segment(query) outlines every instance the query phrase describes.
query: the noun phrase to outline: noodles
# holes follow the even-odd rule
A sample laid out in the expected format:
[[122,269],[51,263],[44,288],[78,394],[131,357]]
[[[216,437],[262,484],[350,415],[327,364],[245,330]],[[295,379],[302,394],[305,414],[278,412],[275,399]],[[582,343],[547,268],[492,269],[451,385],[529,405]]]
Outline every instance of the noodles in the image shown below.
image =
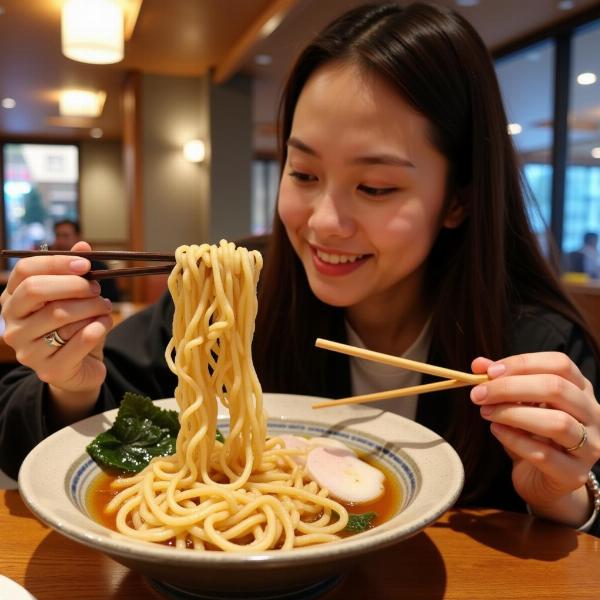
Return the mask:
[[[169,278],[169,288],[174,300],[173,336],[166,349],[166,360],[178,379],[175,396],[179,409],[181,427],[174,456],[156,458],[137,476],[115,480],[113,486],[122,489],[109,503],[106,510],[116,514],[117,530],[130,537],[151,542],[163,542],[174,538],[176,546],[244,552],[312,545],[335,540],[348,521],[347,510],[310,480],[296,458],[302,450],[287,448],[280,438],[268,439],[260,385],[252,364],[251,345],[257,308],[256,287],[262,263],[261,254],[221,241],[220,246],[180,246],[176,252],[176,264]],[[216,441],[218,400],[230,411],[230,431],[224,443]]]

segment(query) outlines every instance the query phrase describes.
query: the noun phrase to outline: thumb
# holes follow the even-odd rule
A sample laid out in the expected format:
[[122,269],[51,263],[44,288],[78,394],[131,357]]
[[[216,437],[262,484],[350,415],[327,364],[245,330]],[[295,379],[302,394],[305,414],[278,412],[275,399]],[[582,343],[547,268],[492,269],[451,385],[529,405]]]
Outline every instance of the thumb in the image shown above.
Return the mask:
[[91,245],[84,241],[78,241],[72,246],[71,251],[75,251],[74,252],[78,251],[87,252],[92,250]]

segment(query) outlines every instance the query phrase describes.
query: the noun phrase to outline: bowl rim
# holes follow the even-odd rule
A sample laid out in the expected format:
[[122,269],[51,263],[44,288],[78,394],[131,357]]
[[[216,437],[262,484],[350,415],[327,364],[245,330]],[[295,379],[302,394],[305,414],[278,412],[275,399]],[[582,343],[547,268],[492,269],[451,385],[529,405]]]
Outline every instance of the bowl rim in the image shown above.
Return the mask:
[[[34,471],[48,450],[69,436],[76,427],[84,430],[97,422],[106,429],[111,425],[118,410],[113,409],[87,418],[57,431],[38,444],[27,456],[20,469],[18,479],[19,491],[26,505],[40,520],[59,533],[71,539],[109,555],[137,561],[169,563],[183,566],[205,564],[213,568],[242,568],[265,562],[272,566],[284,566],[324,559],[339,560],[383,548],[414,535],[436,520],[454,504],[461,492],[464,481],[463,465],[455,450],[440,436],[421,424],[396,414],[365,406],[352,405],[330,408],[318,418],[320,424],[325,425],[351,419],[353,424],[343,429],[376,438],[377,434],[361,432],[360,422],[380,418],[393,422],[428,442],[427,452],[445,457],[450,469],[450,485],[445,488],[441,496],[432,500],[427,508],[408,524],[398,527],[387,526],[409,509],[410,505],[394,517],[372,529],[335,542],[288,550],[269,550],[256,553],[230,553],[217,550],[197,552],[131,539],[96,522],[78,509],[64,490],[69,470],[57,477],[52,490],[55,494],[63,490],[65,502],[70,509],[90,520],[91,526],[87,529],[66,519],[64,513],[46,505],[34,488]],[[289,394],[264,393],[265,404],[272,402],[277,406],[291,400],[299,406],[314,403],[322,398]],[[84,447],[68,453],[71,467],[87,455]],[[307,422],[311,419],[291,416],[270,414],[270,419],[292,421],[296,418]],[[159,406],[171,408],[175,402],[172,398],[155,401]],[[406,454],[414,460],[414,450],[406,450]],[[99,427],[89,440],[101,431]],[[220,409],[219,418],[224,417]]]

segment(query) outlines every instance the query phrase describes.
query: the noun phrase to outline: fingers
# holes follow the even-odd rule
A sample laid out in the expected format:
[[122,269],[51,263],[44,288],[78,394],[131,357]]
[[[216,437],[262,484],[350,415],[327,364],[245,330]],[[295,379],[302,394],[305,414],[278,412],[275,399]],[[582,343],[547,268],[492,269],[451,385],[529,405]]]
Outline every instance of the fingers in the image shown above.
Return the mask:
[[[85,299],[72,299],[50,302],[40,310],[34,313],[26,320],[27,326],[27,334],[30,339],[36,339],[55,329],[62,331],[64,327],[85,319],[106,315],[111,312],[112,304],[109,300],[98,296]],[[64,339],[69,339],[78,328],[73,331],[64,330],[65,335]]]
[[82,252],[87,251],[91,251],[92,249],[89,243],[88,243],[84,241],[78,241],[72,246],[71,251],[75,252],[80,251]]
[[50,255],[48,256],[36,256],[19,260],[13,269],[7,283],[6,290],[9,294],[13,294],[18,287],[26,280],[34,276],[42,275],[46,276],[51,275],[82,275],[91,269],[91,262],[87,259],[68,256],[56,255]]
[[[495,423],[508,426],[514,429],[518,429],[542,438],[550,439],[562,449],[574,447],[581,439],[582,431],[580,422],[566,412],[516,404],[503,404],[494,406],[482,406],[480,410],[482,417]],[[586,446],[581,448],[579,456],[589,453],[590,449]]]
[[67,275],[39,275],[29,277],[22,282],[17,289],[7,301],[4,310],[5,315],[12,319],[22,319],[33,313],[42,309],[47,303],[58,300],[79,299],[98,297],[101,290],[98,281],[89,281],[77,276]]
[[591,384],[567,355],[559,352],[539,352],[512,356],[491,363],[481,357],[474,360],[472,366],[480,372],[485,368],[490,379],[487,383],[474,387],[471,391],[471,399],[477,404],[522,403],[533,403],[550,406],[568,412],[581,421],[588,424],[592,414],[597,408]]
[[[84,319],[71,323],[61,328],[57,329],[59,336],[64,340],[68,342],[74,337],[76,333],[94,321],[98,321],[101,317],[91,317]],[[108,314],[103,317],[109,316],[110,320],[110,326],[112,329],[112,317]],[[104,299],[105,302],[111,302],[105,299]]]
[[566,453],[561,449],[554,447],[543,441],[534,438],[524,432],[502,424],[492,423],[491,432],[507,450],[511,455],[516,456],[524,460],[555,483],[563,482],[565,490],[555,490],[564,493],[585,484],[589,469],[589,465]]
[[24,316],[28,318],[19,318],[12,313],[10,318],[6,319],[6,325],[4,335],[6,343],[16,349],[24,347],[34,342],[52,330],[58,330],[63,339],[68,339],[80,328],[65,329],[65,327],[84,320],[109,314],[112,306],[110,301],[97,295],[95,297],[81,300],[77,299],[64,300],[46,303],[40,310]]
[[568,381],[585,391],[590,384],[570,358],[566,354],[559,352],[536,352],[507,357],[488,366],[487,373],[492,378],[516,375],[550,374],[555,375]]
[[61,360],[70,353],[64,352],[65,349],[71,349],[73,345],[77,343],[77,334],[93,323],[100,323],[106,332],[112,327],[112,317],[108,314],[104,315],[85,319],[70,324],[56,330],[58,334],[66,343],[64,346],[52,346],[47,343],[43,335],[37,338],[27,342],[17,343],[13,346],[15,348],[17,361],[31,368],[38,373],[48,368],[47,361],[55,355],[60,353]]
[[483,357],[478,357],[472,361],[471,365],[473,373],[480,374],[487,373],[488,367],[493,364],[494,361]]
[[590,417],[589,400],[579,387],[559,376],[551,374],[536,375],[525,375],[503,376],[472,388],[470,395],[473,402],[479,405],[515,404],[520,403],[542,405],[570,413],[577,420],[587,423]]
[[[33,369],[41,380],[53,385],[58,389],[77,391],[97,388],[105,376],[106,369],[102,361],[102,350],[105,336],[112,326],[111,302],[100,297],[100,285],[95,281],[88,281],[81,277],[91,268],[90,261],[76,256],[46,255],[26,258],[19,261],[13,270],[6,288],[0,299],[6,326],[4,335],[5,341],[15,349],[17,360]],[[66,343],[62,346],[49,345],[43,337],[54,329]],[[73,245],[72,251],[89,251],[91,246],[83,241]]]
[[[101,352],[96,350],[101,346],[113,322],[108,315],[97,319],[79,329],[65,346],[61,347],[43,362],[37,372],[39,378],[44,382],[55,385],[63,389],[80,389],[82,385],[97,385],[97,379],[101,380],[105,371],[104,367],[101,361]],[[95,376],[91,377],[88,371],[96,371]],[[83,384],[88,378],[92,383]]]
[[565,354],[557,352],[541,352],[511,356],[494,362],[481,357],[474,360],[472,366],[474,371],[486,371],[491,380],[472,388],[470,395],[473,402],[479,406],[482,417],[494,423],[511,428],[532,439],[545,437],[536,441],[543,444],[550,440],[564,449],[575,446],[581,438],[581,425],[589,428],[591,438],[586,446],[576,452],[578,457],[593,459],[598,454],[595,425],[600,417],[600,409],[594,397],[590,382],[583,376],[575,364]]

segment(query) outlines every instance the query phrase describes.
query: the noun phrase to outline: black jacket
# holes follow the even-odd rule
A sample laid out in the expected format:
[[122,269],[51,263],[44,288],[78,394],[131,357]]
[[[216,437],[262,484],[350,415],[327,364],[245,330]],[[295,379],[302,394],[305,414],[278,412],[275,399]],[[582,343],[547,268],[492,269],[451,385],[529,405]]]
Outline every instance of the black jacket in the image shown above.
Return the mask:
[[[93,411],[96,413],[115,408],[126,390],[147,395],[154,399],[173,397],[177,380],[164,361],[164,352],[171,335],[173,306],[168,292],[156,304],[126,320],[109,333],[105,348],[105,360],[107,367],[107,377]],[[28,452],[38,443],[57,428],[46,416],[46,386],[27,367],[19,367],[6,375],[0,382],[0,468],[16,479],[20,465]],[[549,350],[561,351],[568,354],[594,386],[596,397],[600,398],[600,371],[581,332],[568,321],[559,315],[541,310],[527,310],[515,321],[512,354]],[[525,504],[515,492],[511,482],[511,461],[503,452],[502,460],[489,480],[485,494],[479,497],[477,503],[482,506],[525,512]],[[443,436],[447,430],[451,415],[451,403],[442,401],[440,392],[435,395],[426,395],[419,399],[416,420]],[[316,394],[326,397],[343,397],[351,394],[350,371],[347,356],[329,352],[328,377],[326,389],[318,390]],[[264,389],[268,392],[289,392],[306,393],[306,390]],[[600,535],[600,519],[597,519],[591,532]],[[600,478],[600,462],[593,469]]]

